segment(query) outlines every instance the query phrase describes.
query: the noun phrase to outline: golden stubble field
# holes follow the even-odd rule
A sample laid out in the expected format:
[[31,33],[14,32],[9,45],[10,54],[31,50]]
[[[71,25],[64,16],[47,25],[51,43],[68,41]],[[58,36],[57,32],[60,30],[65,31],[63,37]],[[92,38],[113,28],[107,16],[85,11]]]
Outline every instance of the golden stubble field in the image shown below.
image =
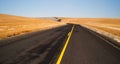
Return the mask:
[[66,22],[72,23],[79,24],[86,26],[88,26],[90,28],[95,29],[93,28],[100,30],[102,30],[115,35],[118,36],[120,36],[120,18],[63,18],[63,21]]
[[63,18],[63,20],[61,21],[68,23],[72,23],[79,24],[92,30],[98,33],[110,38],[111,39],[116,41],[119,42],[120,45],[120,18]]
[[120,18],[62,18],[62,22],[57,22],[53,20],[44,19],[32,18],[23,17],[17,16],[8,15],[4,14],[0,14],[0,39],[8,38],[9,37],[22,34],[26,33],[40,30],[44,30],[55,27],[63,25],[65,25],[65,23],[68,23],[81,24],[81,25],[89,27],[91,29],[97,29],[98,31],[101,30],[107,32],[116,36],[120,37]]
[[45,19],[47,20],[43,19],[31,18],[16,16],[8,15],[4,14],[0,14],[0,39],[2,39],[14,36],[26,33],[35,31],[40,30],[44,30],[55,27],[60,26],[65,24],[63,23],[58,22],[51,20],[49,20]]

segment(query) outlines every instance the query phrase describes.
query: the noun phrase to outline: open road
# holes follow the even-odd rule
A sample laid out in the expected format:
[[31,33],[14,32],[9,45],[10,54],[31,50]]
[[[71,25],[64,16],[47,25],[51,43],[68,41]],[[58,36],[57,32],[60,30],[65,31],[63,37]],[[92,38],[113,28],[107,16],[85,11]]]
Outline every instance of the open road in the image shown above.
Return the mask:
[[[91,33],[88,29],[84,28],[83,27],[79,25],[75,25],[75,27],[73,26],[74,28],[72,32],[71,30],[72,34],[67,46],[66,45],[65,53],[64,51],[63,55],[61,51],[60,55],[58,59],[56,62],[56,64],[120,64],[120,50],[116,49],[116,48],[109,44],[107,43],[109,42],[104,39],[102,39],[96,36],[98,34],[95,34]],[[61,56],[62,54],[62,57],[60,57]]]
[[71,29],[72,25],[68,24],[68,25],[58,27],[47,30],[35,32],[19,36],[14,37],[6,40],[0,41],[0,64],[36,64],[40,63],[43,64],[47,64],[51,62],[52,58],[55,58],[52,56],[56,56],[56,53],[62,45],[63,44],[62,42],[67,38],[67,34]]
[[120,50],[117,49],[111,45],[106,41],[96,36],[96,34],[94,34],[88,31],[88,29],[84,28],[79,25],[67,24],[67,25],[54,28],[47,30],[35,32],[19,36],[13,37],[9,39],[1,41],[0,42],[0,64],[120,64]]

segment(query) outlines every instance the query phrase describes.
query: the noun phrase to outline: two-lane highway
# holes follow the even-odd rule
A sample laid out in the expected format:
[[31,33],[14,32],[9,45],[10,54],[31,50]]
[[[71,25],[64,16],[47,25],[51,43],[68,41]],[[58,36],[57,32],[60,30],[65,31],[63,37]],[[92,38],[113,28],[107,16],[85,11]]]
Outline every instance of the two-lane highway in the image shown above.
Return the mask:
[[[57,62],[56,60],[55,64],[120,64],[120,51],[115,48],[109,44],[105,41],[91,33],[84,28],[79,25],[75,25],[75,27],[73,26],[74,28],[70,39],[69,42],[67,40],[66,42],[61,52],[58,57]],[[64,49],[65,46],[66,49]],[[64,53],[62,52],[65,51]],[[67,43],[67,47],[66,45]]]
[[120,64],[120,51],[112,46],[113,45],[108,44],[108,42],[98,37],[94,34],[88,31],[88,29],[84,28],[79,25],[73,24],[69,24],[64,26],[58,27],[51,29],[48,30],[35,32],[23,35],[14,37],[6,40],[0,41],[0,64]]

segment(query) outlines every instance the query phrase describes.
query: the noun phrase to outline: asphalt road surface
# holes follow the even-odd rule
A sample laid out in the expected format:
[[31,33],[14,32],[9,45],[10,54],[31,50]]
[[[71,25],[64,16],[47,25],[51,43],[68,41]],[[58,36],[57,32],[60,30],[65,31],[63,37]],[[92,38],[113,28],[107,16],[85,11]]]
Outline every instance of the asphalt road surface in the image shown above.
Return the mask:
[[52,56],[57,56],[55,55],[57,51],[57,49],[58,51],[61,46],[63,41],[67,38],[67,34],[71,29],[72,25],[68,24],[69,25],[54,28],[47,30],[35,32],[19,36],[11,38],[6,40],[0,41],[0,64],[39,64],[37,63],[43,64],[47,64],[51,62],[52,58],[55,58]]
[[[120,51],[112,46],[113,45],[108,44],[108,42],[98,37],[94,34],[90,33],[87,29],[84,28],[79,25],[74,25],[74,29],[73,26],[73,24],[69,24],[64,26],[54,28],[47,30],[30,33],[24,35],[13,37],[9,39],[1,41],[0,42],[0,64],[120,64]],[[63,51],[64,49],[64,53]],[[62,60],[59,60],[60,59]]]
[[95,34],[91,33],[86,29],[78,25],[76,26],[75,26],[72,34],[66,49],[64,54],[61,60],[62,61],[57,64],[120,64],[120,51],[112,46],[113,45],[108,44],[108,42],[96,36]]

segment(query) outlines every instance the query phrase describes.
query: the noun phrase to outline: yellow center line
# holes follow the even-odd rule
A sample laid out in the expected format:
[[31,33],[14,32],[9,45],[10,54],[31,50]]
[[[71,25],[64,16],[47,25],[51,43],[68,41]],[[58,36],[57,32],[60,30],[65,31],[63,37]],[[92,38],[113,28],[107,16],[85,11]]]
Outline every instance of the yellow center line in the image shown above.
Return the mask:
[[68,44],[73,31],[75,25],[73,25],[71,30],[68,34],[68,36],[67,40],[65,44],[59,57],[56,63],[56,64],[60,64],[64,54]]

